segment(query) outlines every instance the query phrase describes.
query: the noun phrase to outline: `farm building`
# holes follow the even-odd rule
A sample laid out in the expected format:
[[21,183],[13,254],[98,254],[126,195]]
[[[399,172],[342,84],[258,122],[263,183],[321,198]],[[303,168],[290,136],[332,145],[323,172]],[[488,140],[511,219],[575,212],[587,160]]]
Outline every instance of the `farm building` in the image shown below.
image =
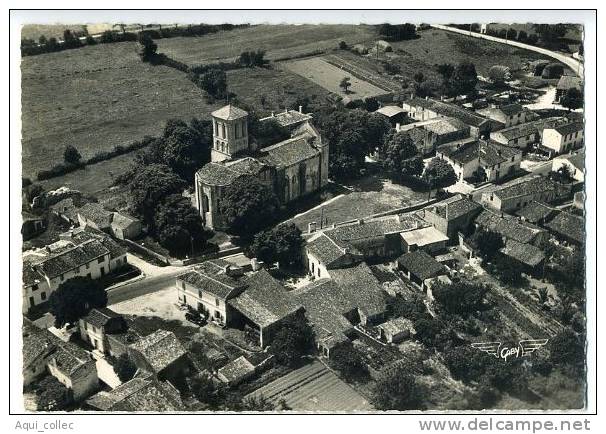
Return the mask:
[[570,123],[556,126],[544,129],[541,145],[541,149],[549,153],[550,158],[554,155],[561,154],[568,152],[571,150],[582,146],[584,139],[584,122],[572,122]]
[[230,362],[218,370],[218,378],[225,383],[231,386],[239,384],[251,376],[255,373],[255,366],[243,356],[241,356]]
[[507,240],[504,247],[500,249],[501,253],[515,260],[520,265],[522,270],[534,271],[539,269],[543,266],[545,259],[545,255],[543,251],[534,245],[525,243],[520,243],[514,240]]
[[482,206],[463,195],[457,194],[455,196],[423,210],[423,218],[434,226],[438,230],[452,241],[457,241],[457,232],[466,232],[470,227],[473,220],[482,210]]
[[484,210],[475,220],[476,226],[485,230],[495,232],[501,236],[504,241],[513,240],[521,243],[532,244],[536,246],[542,246],[549,238],[547,231],[531,224],[520,221],[516,218],[509,216],[500,215],[488,210]]
[[409,280],[424,290],[430,289],[430,280],[439,276],[447,275],[447,271],[446,267],[435,260],[432,256],[421,250],[417,250],[404,254],[398,258],[397,262],[399,270],[403,272]]
[[548,223],[545,226],[560,239],[571,244],[582,245],[585,243],[585,220],[581,217],[565,212],[561,212]]
[[381,324],[377,327],[379,330],[381,339],[386,341],[388,343],[397,343],[405,339],[412,338],[416,333],[414,326],[411,320],[404,318],[396,318]]
[[522,221],[523,221],[541,226],[551,219],[558,211],[557,210],[542,202],[536,201],[533,200],[525,206],[516,212],[516,215],[520,217]]
[[398,131],[408,134],[421,154],[426,155],[433,153],[437,146],[458,140],[465,139],[470,136],[470,127],[463,122],[455,118],[449,117],[442,117],[400,126],[395,126]]
[[529,110],[518,104],[508,104],[500,106],[481,109],[476,111],[478,114],[503,124],[506,128],[527,122],[531,114]]

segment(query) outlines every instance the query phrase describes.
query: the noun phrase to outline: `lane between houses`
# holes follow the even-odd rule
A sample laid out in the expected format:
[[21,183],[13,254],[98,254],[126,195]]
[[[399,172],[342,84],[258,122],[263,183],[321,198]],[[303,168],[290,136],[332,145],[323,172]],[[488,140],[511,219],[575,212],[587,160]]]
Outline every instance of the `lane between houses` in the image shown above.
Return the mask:
[[462,34],[468,36],[492,41],[503,44],[517,47],[536,52],[553,58],[561,62],[574,71],[574,73],[581,77],[584,77],[584,68],[582,62],[575,59],[562,53],[557,52],[516,41],[508,40],[484,34],[472,32],[438,24],[432,24],[431,27],[456,33]]

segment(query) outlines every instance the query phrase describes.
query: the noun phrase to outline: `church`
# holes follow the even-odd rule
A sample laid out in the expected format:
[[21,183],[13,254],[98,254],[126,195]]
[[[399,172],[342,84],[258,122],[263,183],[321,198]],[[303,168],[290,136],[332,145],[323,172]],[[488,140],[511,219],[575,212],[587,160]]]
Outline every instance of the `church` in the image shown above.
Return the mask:
[[291,138],[260,149],[248,136],[248,112],[232,105],[228,105],[211,113],[213,129],[213,146],[211,152],[211,161],[197,172],[195,178],[195,201],[204,225],[209,228],[220,230],[225,229],[225,221],[219,210],[222,196],[231,183],[242,176],[252,175],[273,190],[282,205],[319,190],[328,183],[329,146],[323,142],[319,133],[312,123],[312,115],[304,113],[301,106],[298,110],[287,110],[259,120],[263,122],[273,119],[291,132]]

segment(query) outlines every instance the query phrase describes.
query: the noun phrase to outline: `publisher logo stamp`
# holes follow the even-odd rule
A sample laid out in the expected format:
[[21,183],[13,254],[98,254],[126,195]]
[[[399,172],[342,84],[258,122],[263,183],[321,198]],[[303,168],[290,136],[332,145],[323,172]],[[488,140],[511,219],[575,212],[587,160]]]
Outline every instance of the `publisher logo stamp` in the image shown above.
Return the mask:
[[504,361],[513,358],[525,357],[528,356],[538,349],[544,346],[548,343],[548,339],[533,339],[531,340],[522,340],[516,345],[506,345],[500,342],[494,342],[472,343],[471,346],[477,349]]

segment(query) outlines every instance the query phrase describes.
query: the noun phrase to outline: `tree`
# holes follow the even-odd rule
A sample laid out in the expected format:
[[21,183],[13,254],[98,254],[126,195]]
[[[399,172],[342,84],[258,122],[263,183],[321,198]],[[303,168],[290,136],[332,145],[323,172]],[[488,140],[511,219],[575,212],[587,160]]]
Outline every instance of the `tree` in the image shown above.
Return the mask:
[[64,43],[64,47],[68,49],[77,48],[82,46],[82,42],[80,40],[73,32],[68,29],[65,29],[63,35]]
[[264,395],[260,394],[258,395],[254,395],[244,399],[242,403],[242,411],[256,411],[261,412],[268,411],[272,411],[276,410],[276,406],[267,398]]
[[402,366],[382,372],[377,380],[372,399],[374,406],[379,410],[396,410],[400,411],[409,410],[420,410],[425,407],[424,402],[426,393],[406,367]]
[[528,281],[522,274],[522,270],[519,263],[512,258],[504,254],[497,252],[493,259],[496,273],[502,283],[516,287],[523,287]]
[[346,343],[338,346],[331,350],[330,358],[330,362],[333,367],[342,374],[347,381],[366,381],[369,376],[368,368],[366,366],[360,354],[353,346],[350,341]]
[[582,92],[576,88],[570,88],[565,92],[560,101],[561,105],[566,108],[570,110],[575,110],[583,107],[584,101],[583,102],[584,97]]
[[310,353],[314,347],[314,333],[306,318],[302,313],[283,321],[280,327],[276,332],[272,340],[269,350],[275,356],[278,363],[289,366],[294,366],[298,364],[302,356]]
[[552,44],[557,41],[561,38],[564,37],[567,31],[566,25],[562,24],[536,24],[532,26],[541,41],[546,44]]
[[255,140],[259,147],[263,147],[278,143],[289,138],[290,136],[290,131],[279,123],[276,119],[270,119],[261,121],[254,115],[250,117],[249,128],[249,133]]
[[69,390],[53,376],[47,375],[37,383],[38,389],[36,390],[37,400],[37,410],[42,411],[56,411],[65,408],[69,401]]
[[346,50],[348,47],[347,43],[344,41],[342,40],[340,41],[338,46],[340,50]]
[[526,31],[522,30],[521,29],[518,33],[517,38],[518,41],[522,42],[526,42],[528,37],[528,35]]
[[397,41],[413,39],[417,37],[416,28],[414,24],[407,23],[398,25],[394,25],[386,23],[379,25],[378,30],[379,35],[383,38],[390,41]]
[[385,141],[380,151],[380,157],[383,167],[390,175],[393,180],[398,182],[407,179],[420,176],[423,171],[423,161],[417,149],[410,136],[407,132],[399,132],[393,131],[385,137]]
[[158,236],[160,243],[169,250],[171,254],[182,255],[187,253],[194,254],[193,249],[195,245],[199,248],[204,247],[207,237],[205,232],[198,211],[191,204],[190,200],[180,194],[172,194],[162,199],[155,210],[153,224],[153,230]]
[[345,77],[340,81],[339,86],[339,88],[340,86],[347,95],[349,88],[350,86],[351,88],[351,81],[349,77]]
[[470,244],[476,249],[481,257],[487,261],[491,261],[495,255],[504,245],[501,235],[493,231],[487,230],[479,227],[472,235],[469,240]]
[[220,213],[224,216],[226,224],[231,232],[241,235],[254,233],[272,221],[275,217],[275,213],[279,205],[278,200],[272,189],[264,185],[254,176],[246,175],[238,178],[226,188],[220,203],[219,208]]
[[137,50],[139,56],[143,62],[149,62],[153,60],[157,55],[157,50],[158,46],[153,40],[150,34],[145,32],[140,32],[138,36],[138,43]]
[[188,377],[189,389],[195,398],[199,401],[208,405],[212,410],[219,409],[225,398],[225,389],[213,381],[213,379],[208,375],[201,373],[197,375],[189,378]]
[[372,97],[369,97],[364,100],[364,108],[369,112],[373,112],[379,109],[379,104],[376,98]]
[[548,345],[550,352],[550,362],[557,367],[563,367],[571,371],[575,374],[581,376],[585,369],[585,344],[583,335],[578,335],[570,329],[566,329],[550,339]]
[[453,168],[448,162],[437,157],[430,160],[430,161],[425,169],[423,176],[427,181],[431,189],[432,187],[437,188],[446,188],[456,183],[457,178]]
[[88,314],[91,309],[101,307],[105,307],[107,303],[107,293],[99,281],[86,277],[82,277],[78,276],[61,283],[57,289],[49,296],[50,311],[55,318],[55,326],[59,328],[66,324],[71,324]]
[[130,358],[127,353],[122,353],[117,359],[114,367],[114,371],[122,383],[123,383],[132,379],[137,371],[137,367],[135,364]]
[[276,227],[256,234],[250,249],[252,255],[267,263],[272,263],[279,262],[280,266],[291,265],[300,262],[303,243],[301,232],[293,223],[284,223]]
[[478,310],[482,307],[486,293],[490,290],[489,286],[464,280],[460,280],[452,283],[436,282],[432,287],[432,292],[435,299],[441,309],[448,313],[466,316]]
[[476,69],[474,64],[470,62],[461,62],[456,68],[453,78],[453,84],[454,88],[452,92],[456,95],[467,94],[474,94],[476,90],[476,86],[478,81]]
[[501,65],[493,65],[488,72],[488,76],[491,81],[496,84],[502,84],[506,81],[511,80],[511,75],[509,67]]
[[172,194],[179,193],[186,187],[186,183],[166,165],[154,163],[146,166],[140,166],[134,172],[128,185],[130,193],[130,207],[133,213],[141,217],[148,224],[153,224],[153,219],[156,208],[161,201],[166,197]]
[[79,164],[81,159],[81,155],[77,149],[72,145],[68,145],[65,149],[64,154],[64,160],[66,163],[75,165]]
[[205,91],[211,96],[218,99],[226,98],[227,94],[227,79],[225,70],[218,68],[209,68],[201,73],[190,72],[190,79],[199,87]]

